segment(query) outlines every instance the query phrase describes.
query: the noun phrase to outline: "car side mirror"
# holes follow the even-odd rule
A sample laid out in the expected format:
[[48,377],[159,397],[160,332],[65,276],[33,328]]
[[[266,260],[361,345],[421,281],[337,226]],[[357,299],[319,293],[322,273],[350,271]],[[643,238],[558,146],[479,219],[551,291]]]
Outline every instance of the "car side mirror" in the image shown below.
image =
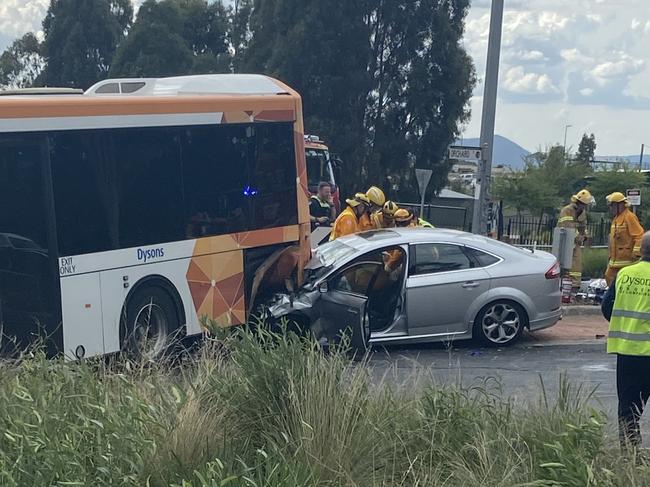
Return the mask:
[[318,286],[318,291],[321,293],[327,293],[328,291],[328,285],[327,281],[322,281]]

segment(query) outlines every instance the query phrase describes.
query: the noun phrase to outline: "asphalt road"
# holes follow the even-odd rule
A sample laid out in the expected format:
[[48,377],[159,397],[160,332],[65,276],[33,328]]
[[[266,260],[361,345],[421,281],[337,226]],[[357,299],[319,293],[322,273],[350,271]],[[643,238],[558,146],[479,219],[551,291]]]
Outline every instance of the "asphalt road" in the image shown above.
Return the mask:
[[[571,317],[552,328],[539,334],[526,336],[516,345],[498,349],[477,348],[472,342],[460,342],[448,347],[443,344],[432,344],[394,347],[375,350],[369,362],[376,381],[386,381],[399,387],[414,388],[430,384],[471,386],[480,384],[487,378],[494,378],[500,385],[503,394],[524,404],[540,400],[542,396],[542,380],[548,397],[553,400],[557,397],[560,376],[565,373],[573,385],[582,387],[585,392],[595,391],[590,404],[606,413],[610,419],[610,432],[614,433],[617,402],[615,380],[615,357],[607,354],[603,333],[606,333],[607,323],[599,317]],[[646,445],[650,443],[650,420],[646,419],[642,424]]]

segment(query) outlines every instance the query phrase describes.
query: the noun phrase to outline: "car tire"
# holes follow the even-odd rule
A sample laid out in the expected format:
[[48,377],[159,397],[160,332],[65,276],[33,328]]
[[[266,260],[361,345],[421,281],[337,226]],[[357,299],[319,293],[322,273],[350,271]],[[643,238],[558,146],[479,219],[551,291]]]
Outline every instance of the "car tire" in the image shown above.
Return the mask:
[[180,328],[176,305],[168,292],[158,286],[148,286],[136,291],[127,304],[123,322],[121,338],[122,350],[127,353],[129,357],[140,360],[153,360],[161,358],[172,349],[178,338],[177,334]]
[[507,346],[515,342],[521,335],[527,323],[527,316],[524,309],[518,304],[507,300],[499,300],[490,303],[481,309],[474,320],[473,337],[480,345],[491,347]]

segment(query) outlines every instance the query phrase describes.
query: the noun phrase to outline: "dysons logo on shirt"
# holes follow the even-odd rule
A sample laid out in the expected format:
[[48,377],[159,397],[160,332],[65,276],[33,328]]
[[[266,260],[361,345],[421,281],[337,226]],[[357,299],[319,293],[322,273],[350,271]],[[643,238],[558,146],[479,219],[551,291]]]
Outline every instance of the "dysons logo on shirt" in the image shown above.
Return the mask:
[[164,248],[156,248],[154,249],[137,249],[137,257],[139,261],[143,261],[145,263],[153,259],[164,258]]

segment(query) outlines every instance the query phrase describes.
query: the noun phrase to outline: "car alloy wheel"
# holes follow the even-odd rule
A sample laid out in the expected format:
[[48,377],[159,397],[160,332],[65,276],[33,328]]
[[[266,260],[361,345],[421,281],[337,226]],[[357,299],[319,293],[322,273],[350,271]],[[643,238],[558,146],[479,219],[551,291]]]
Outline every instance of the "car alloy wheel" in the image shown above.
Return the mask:
[[484,335],[487,340],[495,344],[506,344],[516,338],[520,332],[522,324],[522,318],[519,311],[512,305],[505,303],[494,303],[488,307],[482,317],[481,328]]

